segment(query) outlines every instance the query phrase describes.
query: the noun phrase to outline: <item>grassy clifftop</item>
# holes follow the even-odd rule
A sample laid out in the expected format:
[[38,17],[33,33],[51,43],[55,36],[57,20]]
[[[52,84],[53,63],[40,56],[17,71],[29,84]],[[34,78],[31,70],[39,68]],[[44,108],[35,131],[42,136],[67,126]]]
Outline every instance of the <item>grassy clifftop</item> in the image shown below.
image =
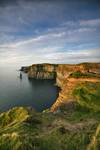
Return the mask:
[[78,86],[77,84],[73,91],[73,95],[76,99],[78,103],[82,106],[86,107],[90,109],[93,109],[95,111],[100,110],[100,83],[84,82],[83,83],[79,83]]
[[[74,106],[69,108],[67,104],[61,107],[59,111],[54,113],[48,112],[43,112],[39,113],[30,108],[17,107],[10,110],[0,115],[0,149],[3,150],[7,149],[8,150],[61,150],[99,150],[100,132],[99,128],[100,118],[100,113],[99,111],[95,111],[86,107],[83,106],[76,102],[77,103],[70,104]],[[95,143],[93,140],[95,136]]]

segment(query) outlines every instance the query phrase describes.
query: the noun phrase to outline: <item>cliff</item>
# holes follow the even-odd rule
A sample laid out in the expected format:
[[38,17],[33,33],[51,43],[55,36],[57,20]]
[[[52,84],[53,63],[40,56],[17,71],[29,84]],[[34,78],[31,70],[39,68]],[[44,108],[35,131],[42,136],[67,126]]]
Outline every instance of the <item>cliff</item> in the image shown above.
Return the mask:
[[96,74],[100,75],[100,63],[85,63],[81,64],[74,65],[68,64],[34,64],[31,66],[25,67],[21,67],[21,69],[20,70],[28,73],[28,77],[30,78],[43,79],[57,79],[59,82],[60,77],[61,79],[64,78],[64,79],[67,78],[71,73],[76,72],[86,73],[90,74],[88,73]]
[[30,78],[41,79],[55,79],[56,81],[56,85],[60,87],[61,91],[60,89],[59,95],[57,99],[50,109],[50,111],[54,112],[55,111],[61,106],[71,101],[76,101],[77,98],[73,95],[73,92],[76,87],[78,84],[82,84],[86,82],[90,83],[94,83],[94,84],[98,82],[99,84],[100,80],[100,63],[82,63],[80,64],[57,64],[59,65],[51,64],[33,64],[33,65],[26,68],[27,69],[23,68],[25,69],[23,70],[27,70],[29,79]]
[[28,72],[30,68],[30,66],[22,66],[20,70],[21,71],[26,72],[24,73],[28,73]]
[[[85,89],[87,85],[84,84],[87,83],[88,85],[88,87],[94,86],[96,89],[95,85],[99,84],[98,85],[98,89],[97,90],[99,94],[100,90],[99,92],[100,83],[100,63],[81,63],[83,64],[73,65],[59,65],[57,69],[57,76],[56,81],[57,85],[61,88],[61,90],[57,99],[50,109],[53,112],[60,108],[60,106],[61,106],[73,101],[77,101],[77,99],[73,93],[73,91],[76,89],[77,85],[79,89],[80,87],[80,85],[84,85],[84,87]],[[93,97],[94,96],[90,96],[93,98],[90,98],[92,102],[94,100]],[[98,106],[99,108],[97,109],[100,109],[100,104]],[[100,97],[100,93],[98,98],[99,99]],[[92,89],[90,88],[89,88],[90,90]]]
[[57,65],[53,64],[35,64],[37,65],[33,64],[35,65],[30,66],[28,73],[28,77],[30,78],[41,79],[55,79],[56,77],[56,71]]

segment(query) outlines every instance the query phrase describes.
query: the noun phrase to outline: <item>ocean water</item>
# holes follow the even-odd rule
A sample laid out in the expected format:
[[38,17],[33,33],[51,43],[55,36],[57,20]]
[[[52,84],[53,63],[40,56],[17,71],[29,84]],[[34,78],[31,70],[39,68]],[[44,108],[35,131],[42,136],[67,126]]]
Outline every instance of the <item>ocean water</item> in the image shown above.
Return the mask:
[[54,102],[58,96],[59,89],[53,84],[55,84],[55,80],[39,80],[33,79],[29,80],[26,73],[22,73],[22,79],[19,78],[20,73],[17,68],[6,67],[6,68],[1,67],[0,70],[0,112],[5,111],[13,107],[18,106],[30,106],[37,110],[37,111],[41,111],[45,109],[50,108],[50,107]]

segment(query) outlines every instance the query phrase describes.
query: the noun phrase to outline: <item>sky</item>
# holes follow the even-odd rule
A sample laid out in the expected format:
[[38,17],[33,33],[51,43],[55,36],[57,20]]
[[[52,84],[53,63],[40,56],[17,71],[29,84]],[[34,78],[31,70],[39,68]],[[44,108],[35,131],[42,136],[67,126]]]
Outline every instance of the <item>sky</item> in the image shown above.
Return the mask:
[[24,66],[39,63],[60,63],[69,64],[85,62],[100,62],[100,0],[0,0],[0,66]]

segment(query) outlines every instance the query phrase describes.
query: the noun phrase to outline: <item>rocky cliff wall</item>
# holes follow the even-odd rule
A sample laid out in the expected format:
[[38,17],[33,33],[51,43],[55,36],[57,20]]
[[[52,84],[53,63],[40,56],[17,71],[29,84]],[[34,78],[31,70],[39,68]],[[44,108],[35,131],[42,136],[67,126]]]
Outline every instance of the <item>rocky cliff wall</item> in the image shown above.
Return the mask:
[[20,68],[22,69],[20,70],[28,73],[28,77],[30,78],[43,79],[52,79],[56,78],[57,82],[60,83],[61,81],[62,80],[68,78],[68,77],[71,73],[79,71],[80,72],[85,73],[89,73],[100,74],[100,63],[83,63],[81,64],[74,65],[66,64],[57,64],[59,65],[55,64],[33,64],[32,66],[24,67]]
[[29,78],[42,79],[56,79],[56,71],[57,65],[51,64],[35,64],[37,65],[32,65],[29,70],[28,72],[28,76]]
[[[74,99],[72,95],[72,91],[78,83],[87,81],[94,82],[99,82],[100,80],[100,63],[83,63],[81,64],[74,65],[64,64],[57,64],[59,65],[51,64],[35,64],[31,66],[26,69],[24,67],[24,70],[27,70],[28,68],[28,76],[29,78],[42,79],[56,79],[56,85],[60,87],[61,91],[60,89],[59,95],[57,99],[53,105],[52,106],[50,110],[53,111],[57,110],[57,108],[63,104],[70,101],[73,101]],[[78,78],[69,78],[72,73],[74,73],[75,72],[79,72],[83,74],[89,74],[90,76],[91,72],[94,78],[94,76],[93,74],[97,75],[95,77],[99,75],[99,79],[88,78],[90,77],[88,76],[84,77],[86,78],[81,78],[81,76]]]
[[56,69],[56,75],[57,73],[56,81],[59,86],[63,86],[62,85],[65,80],[67,80],[67,79],[71,73],[75,72],[79,72],[78,71],[84,74],[87,73],[92,73],[98,75],[100,75],[100,63],[81,63],[83,64],[78,64],[72,65],[74,64],[70,65],[72,64],[59,64],[57,68]]

